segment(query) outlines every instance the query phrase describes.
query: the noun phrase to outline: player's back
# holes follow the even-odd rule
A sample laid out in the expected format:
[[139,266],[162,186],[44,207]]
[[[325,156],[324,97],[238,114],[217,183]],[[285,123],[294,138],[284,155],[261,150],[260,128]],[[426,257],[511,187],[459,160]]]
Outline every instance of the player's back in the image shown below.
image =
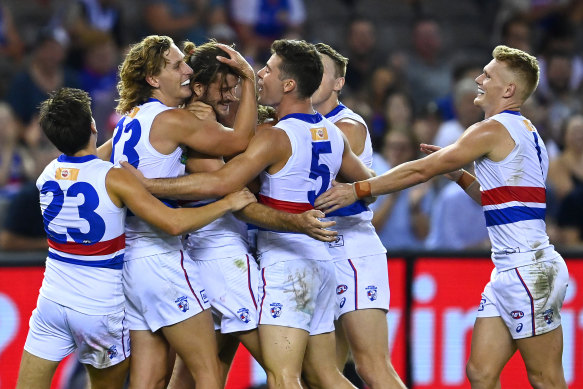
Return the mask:
[[339,105],[327,114],[324,116],[333,123],[337,123],[339,121],[343,119],[351,119],[363,125],[366,131],[365,144],[362,152],[357,157],[364,163],[367,168],[372,168],[373,156],[373,152],[372,143],[370,135],[367,124],[362,117],[341,103]]
[[36,182],[40,192],[40,203],[49,245],[45,275],[40,293],[43,297],[81,312],[91,314],[104,314],[118,311],[123,307],[124,299],[121,279],[125,246],[124,226],[126,209],[117,207],[111,200],[107,192],[105,179],[108,172],[114,166],[109,162],[102,161],[93,155],[74,157],[62,155],[47,166]]
[[[335,259],[344,259],[387,252],[377,235],[372,223],[373,213],[363,201],[358,201],[353,204],[334,212],[329,215],[336,223],[334,229],[338,231],[338,237],[337,241],[330,244],[331,252]],[[343,119],[351,119],[363,125],[366,131],[364,146],[363,150],[358,157],[368,168],[372,168],[372,160],[373,152],[371,140],[367,125],[362,117],[347,107],[340,103],[337,107],[324,116],[334,124]]]
[[[236,218],[230,211],[225,215],[198,229],[189,233],[184,241],[184,246],[193,260],[207,260],[244,255],[249,252],[247,237],[247,224]],[[181,206],[189,207],[199,207],[209,204],[216,200],[205,200],[203,201],[190,202]]]
[[[265,171],[261,174],[261,185],[259,201],[274,208],[293,213],[300,213],[313,208],[314,199],[327,190],[340,169],[344,147],[342,136],[338,128],[319,114],[297,114],[284,116],[275,126],[285,132],[290,140],[292,155],[282,169],[274,174],[270,174]],[[262,267],[277,262],[300,257],[318,260],[331,260],[326,243],[317,241],[305,235],[261,230],[258,234],[258,253]]]
[[[171,153],[166,155],[158,152],[150,142],[150,133],[153,122],[157,115],[171,108],[164,105],[156,99],[149,99],[146,103],[134,108],[130,114],[121,118],[115,129],[113,137],[113,148],[110,161],[118,165],[120,161],[126,161],[141,171],[146,178],[159,178],[176,177],[184,174],[184,165],[181,161],[182,150],[179,146]],[[127,246],[127,260],[181,249],[182,247],[179,237],[172,236],[148,224],[129,212],[126,224]],[[160,200],[171,207],[176,207],[176,202],[162,199]]]
[[532,123],[516,111],[505,111],[490,118],[503,124],[515,142],[515,146],[511,153],[502,161],[496,162],[484,157],[475,162],[476,174],[481,186],[482,205],[492,246],[493,260],[499,271],[540,260],[548,260],[557,255],[549,241],[546,231],[545,219],[546,205],[546,188],[545,184],[548,168],[548,156],[544,143]]

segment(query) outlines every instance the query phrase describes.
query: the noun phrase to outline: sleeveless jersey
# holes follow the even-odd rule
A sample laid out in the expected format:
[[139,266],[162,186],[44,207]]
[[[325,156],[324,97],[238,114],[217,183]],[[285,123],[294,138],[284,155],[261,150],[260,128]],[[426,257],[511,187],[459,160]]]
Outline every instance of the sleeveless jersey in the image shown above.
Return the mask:
[[[120,161],[126,161],[141,171],[146,178],[161,178],[176,177],[184,174],[185,170],[184,166],[181,162],[182,149],[178,146],[171,154],[165,155],[158,152],[150,143],[149,139],[152,122],[158,114],[172,108],[164,105],[159,100],[151,99],[144,104],[134,108],[130,114],[121,118],[114,131],[113,138],[113,148],[110,161],[118,165]],[[126,223],[126,241],[127,245],[126,260],[183,249],[179,237],[172,236],[148,224],[128,211]],[[161,199],[167,206],[176,207],[176,202]]]
[[507,130],[515,142],[515,147],[503,161],[495,162],[483,157],[475,162],[475,171],[481,187],[481,201],[492,246],[492,258],[498,272],[537,261],[552,259],[558,255],[550,243],[546,231],[545,219],[546,205],[546,189],[545,184],[548,168],[548,157],[545,145],[532,123],[516,111],[505,111],[490,118],[501,123]]
[[61,155],[46,167],[36,183],[40,193],[40,204],[49,246],[45,272],[40,294],[45,298],[83,313],[92,314],[106,314],[120,311],[124,305],[124,297],[122,283],[122,271],[125,246],[124,224],[126,209],[117,207],[111,200],[106,190],[105,177],[113,165],[109,162],[102,161],[94,155],[75,157]]
[[[249,252],[247,236],[247,224],[236,218],[230,211],[223,216],[217,219],[205,226],[188,234],[184,240],[184,247],[188,252],[193,260],[210,260],[244,255]],[[182,206],[193,207],[199,207],[213,202],[208,200],[188,203]]]
[[[300,213],[313,208],[314,199],[329,189],[331,181],[336,177],[341,165],[344,146],[342,137],[338,128],[319,114],[307,114],[295,113],[284,117],[274,126],[286,132],[291,144],[292,154],[282,169],[273,175],[265,171],[260,174],[261,184],[259,201],[274,208],[293,213]],[[300,258],[319,260],[332,260],[327,243],[318,241],[303,234],[259,230],[258,235],[258,255],[262,268],[277,262]]]
[[[386,249],[377,235],[376,231],[371,222],[372,221],[373,213],[361,200],[354,204],[339,210],[330,215],[340,214],[344,216],[333,216],[332,220],[336,221],[336,225],[332,228],[338,231],[338,238],[336,242],[330,243],[331,251],[335,259],[344,259],[386,253]],[[372,168],[372,160],[373,152],[371,140],[367,125],[362,117],[340,103],[337,107],[324,116],[334,123],[346,118],[354,120],[362,124],[366,130],[366,136],[364,150],[358,157],[368,168]]]

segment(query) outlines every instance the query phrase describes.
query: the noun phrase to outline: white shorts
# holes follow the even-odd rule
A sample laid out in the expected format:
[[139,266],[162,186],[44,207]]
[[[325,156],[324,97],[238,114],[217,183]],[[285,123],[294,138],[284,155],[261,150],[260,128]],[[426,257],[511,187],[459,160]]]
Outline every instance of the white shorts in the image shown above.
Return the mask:
[[52,361],[60,361],[78,348],[78,358],[81,363],[91,365],[99,369],[110,367],[119,363],[130,356],[129,333],[124,311],[114,313],[106,315],[92,315],[84,314],[39,296],[36,309],[32,313],[29,323],[30,327],[24,349],[35,356]]
[[201,283],[204,288],[209,299],[216,330],[220,329],[221,333],[228,333],[252,330],[257,328],[257,299],[259,268],[251,253],[246,255],[212,260],[194,260]]
[[127,302],[127,309],[128,325],[131,330],[149,330],[154,332],[163,327],[175,324],[191,317],[210,307],[206,293],[199,280],[197,269],[190,257],[181,251],[172,251],[172,252],[134,259],[124,262],[123,273],[123,284]]
[[334,331],[334,289],[335,281],[333,265],[331,261],[317,261],[306,259],[297,259],[288,261],[278,262],[261,269],[261,277],[259,295],[260,306],[259,319],[259,324],[286,326],[306,330],[312,335],[317,335]]
[[492,317],[501,316],[510,331],[514,340],[543,334],[557,328],[561,323],[560,311],[565,297],[569,276],[565,262],[560,256],[552,260],[535,263],[499,272],[495,268],[492,272],[490,281],[485,287],[478,310],[477,317]]
[[390,293],[388,275],[387,257],[385,253],[373,255],[334,261],[336,281],[336,307],[335,318],[337,319],[343,314],[357,310],[374,308],[389,311]]

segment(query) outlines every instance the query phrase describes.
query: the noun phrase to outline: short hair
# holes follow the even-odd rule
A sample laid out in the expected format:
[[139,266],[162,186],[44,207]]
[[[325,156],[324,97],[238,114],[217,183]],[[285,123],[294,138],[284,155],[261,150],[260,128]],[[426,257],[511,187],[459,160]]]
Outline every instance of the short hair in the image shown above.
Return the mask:
[[517,75],[519,79],[525,83],[524,93],[521,97],[524,102],[535,90],[538,84],[540,71],[537,59],[533,56],[521,50],[513,48],[503,45],[499,45],[493,50],[492,55],[495,60],[505,63],[512,72]]
[[315,45],[316,49],[320,54],[325,55],[332,59],[334,63],[335,67],[335,77],[345,77],[348,63],[348,58],[344,57],[330,46],[324,43],[316,43]]
[[271,47],[271,52],[281,57],[282,61],[280,68],[281,74],[280,79],[288,78],[295,79],[297,86],[298,96],[305,99],[311,97],[318,88],[322,81],[323,73],[323,65],[319,54],[314,45],[302,40],[287,40],[283,39],[274,41]]
[[171,37],[165,36],[152,35],[145,38],[140,42],[131,46],[129,51],[119,69],[119,80],[117,87],[120,96],[116,110],[119,114],[126,114],[135,106],[145,103],[151,96],[153,88],[146,80],[146,77],[158,75],[167,61],[164,57],[164,53],[168,51],[174,42]]
[[217,60],[217,56],[229,58],[228,54],[218,46],[218,42],[213,39],[206,43],[198,46],[193,43],[188,41],[184,42],[183,47],[183,52],[185,56],[184,60],[193,70],[190,80],[192,84],[196,82],[206,86],[216,81],[218,76],[222,87],[225,83],[227,74],[239,76],[232,67]]
[[90,138],[92,122],[91,99],[88,93],[82,90],[74,88],[61,88],[53,93],[44,101],[40,105],[40,115],[39,120],[41,128],[51,142],[62,152],[67,155],[73,155],[87,146]]

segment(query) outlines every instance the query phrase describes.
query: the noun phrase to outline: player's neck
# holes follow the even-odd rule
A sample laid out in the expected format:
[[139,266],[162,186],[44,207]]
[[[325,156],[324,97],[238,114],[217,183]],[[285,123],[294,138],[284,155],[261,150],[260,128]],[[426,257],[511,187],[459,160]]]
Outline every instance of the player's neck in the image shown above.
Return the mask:
[[158,100],[163,104],[168,107],[177,107],[183,102],[179,99],[174,99],[165,95],[158,90],[160,89],[155,89],[152,94],[151,98]]
[[314,105],[314,109],[323,115],[327,115],[329,113],[340,104],[337,95],[333,94],[328,99],[321,103],[316,105]]
[[284,99],[276,108],[278,118],[282,118],[288,115],[293,113],[297,113],[314,114],[315,112],[311,102],[311,98],[299,100],[294,98]]
[[491,117],[504,111],[513,111],[520,112],[521,106],[520,104],[514,101],[504,101],[504,102],[491,108],[486,108],[484,109],[485,115],[485,119],[487,119]]

